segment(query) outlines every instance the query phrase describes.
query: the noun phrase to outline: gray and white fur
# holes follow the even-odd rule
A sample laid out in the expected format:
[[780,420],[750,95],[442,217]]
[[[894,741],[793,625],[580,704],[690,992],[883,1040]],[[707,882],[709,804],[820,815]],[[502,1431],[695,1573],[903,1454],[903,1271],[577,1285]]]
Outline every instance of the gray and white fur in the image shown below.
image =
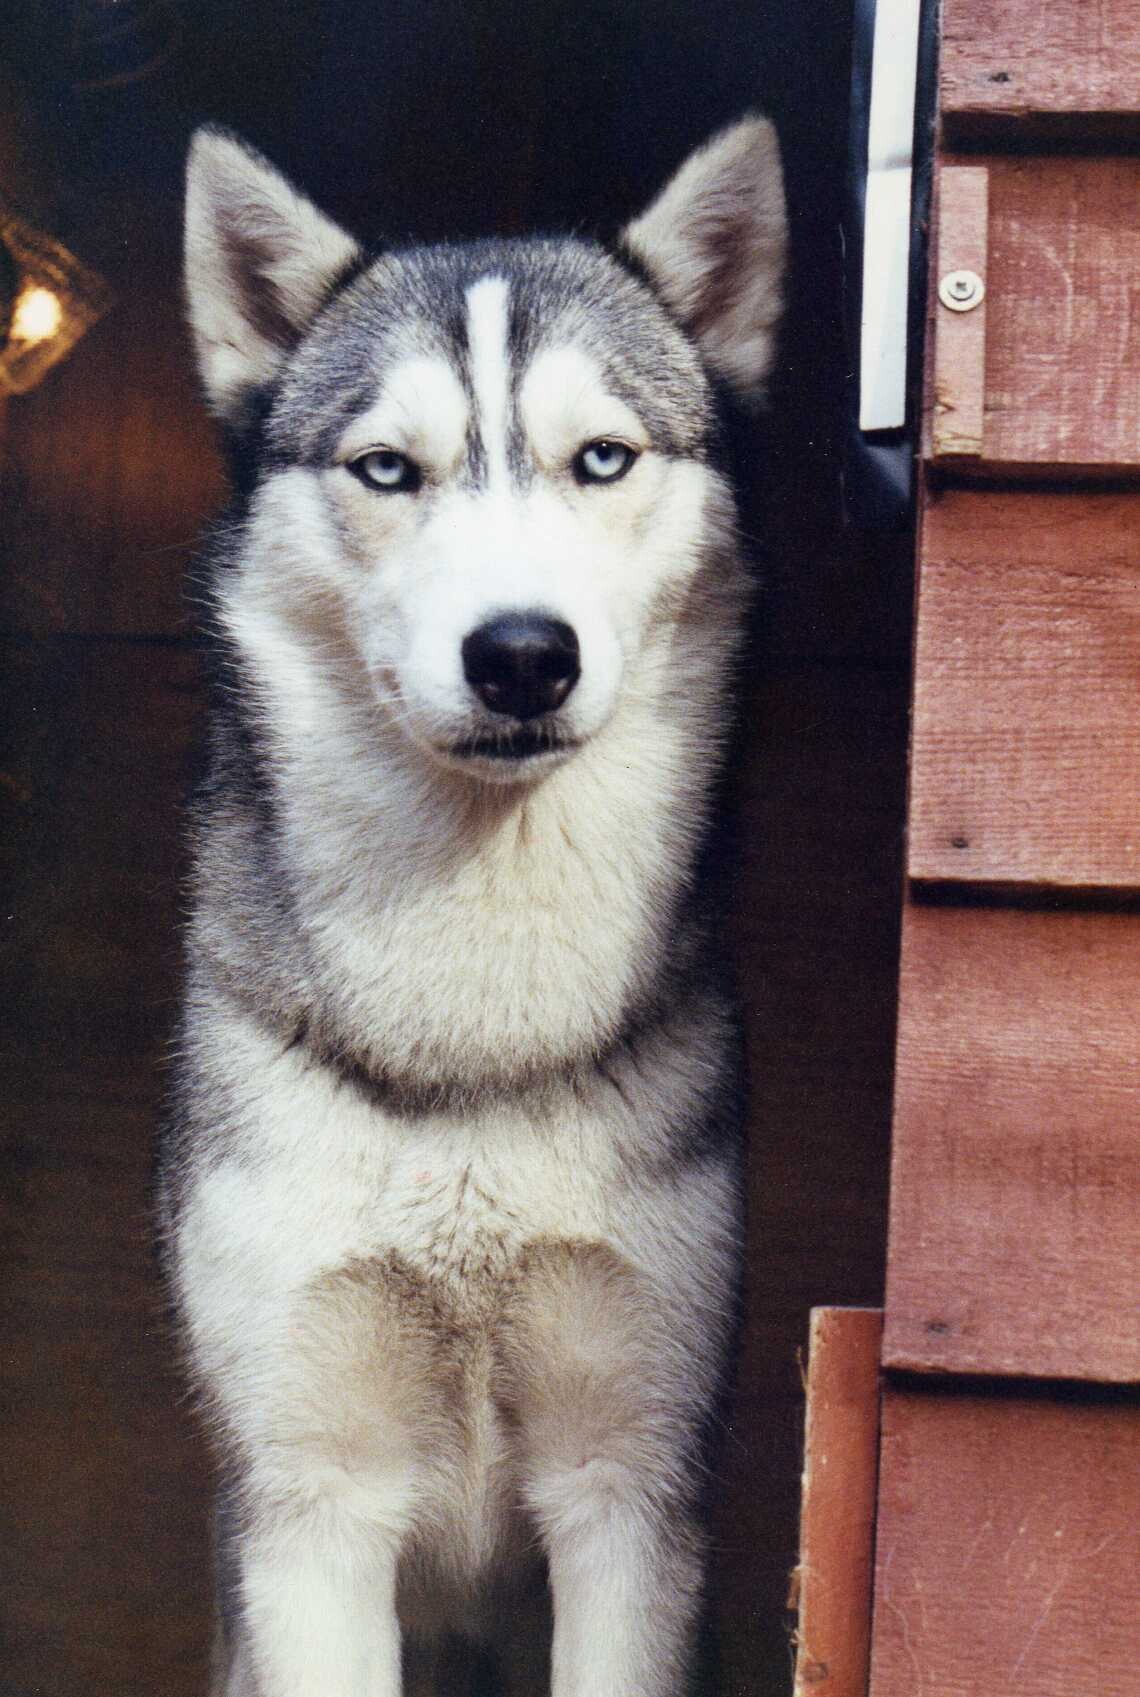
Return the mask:
[[443,1621],[476,1632],[545,1571],[554,1615],[549,1677],[554,1697],[663,1697],[683,1691],[702,1590],[702,1455],[728,1352],[740,1254],[737,1035],[703,860],[748,592],[719,432],[717,392],[756,401],[772,359],[786,237],[777,144],[766,120],[746,119],[696,153],[612,252],[579,239],[512,241],[368,254],[234,137],[200,131],[189,164],[186,257],[190,314],[205,391],[233,446],[240,494],[216,531],[204,570],[215,681],[209,776],[197,804],[188,990],[161,1184],[164,1241],[192,1374],[221,1448],[223,1616],[214,1689],[218,1697],[398,1697],[404,1639]]

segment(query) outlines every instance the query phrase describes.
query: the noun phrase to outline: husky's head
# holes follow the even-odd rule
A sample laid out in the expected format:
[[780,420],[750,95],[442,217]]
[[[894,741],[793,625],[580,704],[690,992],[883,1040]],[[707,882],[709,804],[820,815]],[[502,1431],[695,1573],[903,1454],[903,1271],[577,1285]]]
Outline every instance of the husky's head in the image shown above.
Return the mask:
[[[602,733],[623,702],[664,687],[685,695],[683,668],[669,678],[677,621],[689,618],[695,650],[701,650],[701,606],[723,670],[724,622],[736,623],[740,599],[717,584],[732,524],[730,499],[717,463],[715,384],[725,384],[747,403],[759,397],[772,359],[785,241],[778,145],[766,120],[746,119],[693,155],[653,205],[626,230],[616,254],[582,241],[511,241],[367,254],[245,145],[214,129],[198,133],[191,153],[187,215],[187,291],[201,370],[211,405],[234,436],[255,440],[256,486],[247,522],[243,602],[230,605],[230,626],[296,674],[303,653],[350,648],[377,723],[449,768],[486,782],[530,782]],[[293,710],[303,715],[307,687],[294,675]]]

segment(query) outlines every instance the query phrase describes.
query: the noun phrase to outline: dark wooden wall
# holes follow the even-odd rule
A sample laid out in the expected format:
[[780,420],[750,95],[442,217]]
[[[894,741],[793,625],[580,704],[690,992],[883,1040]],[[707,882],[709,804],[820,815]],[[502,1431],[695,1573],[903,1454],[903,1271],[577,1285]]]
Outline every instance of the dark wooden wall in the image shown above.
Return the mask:
[[187,131],[199,115],[231,122],[272,154],[336,214],[365,232],[426,235],[617,220],[636,208],[693,143],[737,112],[759,104],[779,119],[788,155],[796,253],[788,331],[772,422],[753,444],[745,514],[765,571],[737,787],[746,840],[737,933],[754,1081],[750,1298],[737,1398],[726,1439],[715,1569],[724,1693],[755,1697],[790,1685],[785,1591],[795,1553],[802,1398],[797,1361],[811,1303],[879,1301],[895,998],[909,631],[910,542],[845,531],[838,506],[839,232],[850,23],[844,1],[686,4],[400,6],[183,4],[181,43],[143,82],[96,91],[56,8],[19,0],[0,40],[10,73],[0,145],[0,187],[106,274],[118,294],[114,309],[37,392],[8,404],[3,450],[4,566],[0,596],[4,1017],[0,1308],[4,1487],[10,1528],[0,1545],[5,1690],[12,1697],[201,1692],[208,1630],[207,1457],[182,1397],[149,1246],[149,1154],[177,968],[178,813],[200,704],[181,588],[193,538],[222,491],[208,425],[194,393],[178,301],[178,174]]

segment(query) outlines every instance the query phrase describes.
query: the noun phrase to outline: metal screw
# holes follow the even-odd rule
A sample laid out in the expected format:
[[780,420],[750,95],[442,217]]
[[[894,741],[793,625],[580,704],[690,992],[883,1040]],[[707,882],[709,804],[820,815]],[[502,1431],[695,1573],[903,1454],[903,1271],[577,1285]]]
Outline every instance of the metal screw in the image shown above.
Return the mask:
[[939,299],[944,306],[956,312],[967,312],[980,304],[985,294],[985,284],[978,274],[969,270],[958,270],[946,274],[939,282]]

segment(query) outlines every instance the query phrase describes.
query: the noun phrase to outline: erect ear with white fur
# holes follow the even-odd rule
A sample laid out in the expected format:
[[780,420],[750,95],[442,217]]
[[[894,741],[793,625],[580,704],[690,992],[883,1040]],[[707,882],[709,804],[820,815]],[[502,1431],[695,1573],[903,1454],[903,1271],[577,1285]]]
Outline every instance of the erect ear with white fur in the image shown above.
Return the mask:
[[317,312],[332,282],[358,255],[357,243],[298,192],[257,153],[226,133],[206,127],[195,134],[188,161],[185,230],[186,288],[200,371],[212,407],[224,420],[235,422],[247,392],[269,379]]
[[786,248],[786,218],[779,148],[774,128],[765,118],[752,117],[733,125],[690,156],[652,205],[624,231],[627,249],[643,264],[665,300],[696,341],[710,367],[747,402],[759,402],[774,353],[776,329],[781,311]]

